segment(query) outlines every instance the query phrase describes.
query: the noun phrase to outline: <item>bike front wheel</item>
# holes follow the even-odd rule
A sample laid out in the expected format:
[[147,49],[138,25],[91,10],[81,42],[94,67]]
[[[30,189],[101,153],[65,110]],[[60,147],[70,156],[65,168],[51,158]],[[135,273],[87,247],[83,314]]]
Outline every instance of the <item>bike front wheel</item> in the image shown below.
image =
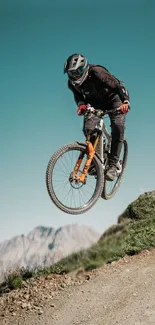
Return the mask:
[[103,188],[103,180],[104,176],[102,166],[100,161],[95,155],[92,161],[93,165],[93,173],[91,176],[91,171],[87,173],[86,178],[86,182],[84,183],[77,182],[74,180],[71,181],[71,176],[80,153],[81,152],[83,153],[83,157],[81,165],[78,173],[80,174],[85,164],[87,157],[87,147],[85,143],[74,142],[65,146],[61,148],[53,155],[49,161],[46,172],[46,184],[48,193],[51,199],[56,206],[61,210],[66,213],[73,214],[81,214],[89,210],[96,202],[101,195]]

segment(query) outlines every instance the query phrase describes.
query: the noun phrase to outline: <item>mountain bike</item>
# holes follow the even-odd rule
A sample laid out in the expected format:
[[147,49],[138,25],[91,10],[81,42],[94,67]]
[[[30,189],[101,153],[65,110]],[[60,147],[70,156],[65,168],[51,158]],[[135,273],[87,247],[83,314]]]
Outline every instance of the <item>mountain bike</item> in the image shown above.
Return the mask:
[[104,111],[93,109],[93,112],[87,109],[83,117],[88,119],[93,114],[99,118],[98,121],[99,121],[95,127],[93,136],[89,134],[85,136],[85,142],[74,142],[63,146],[53,154],[49,161],[46,171],[46,185],[49,196],[55,205],[64,212],[70,214],[81,214],[89,210],[97,201],[100,198],[107,200],[112,198],[118,189],[122,179],[127,162],[128,152],[128,144],[127,139],[124,139],[119,161],[117,164],[117,175],[114,181],[110,181],[106,179],[105,173],[108,166],[108,160],[111,147],[111,143],[112,137],[106,126],[104,119],[105,115],[115,110]]

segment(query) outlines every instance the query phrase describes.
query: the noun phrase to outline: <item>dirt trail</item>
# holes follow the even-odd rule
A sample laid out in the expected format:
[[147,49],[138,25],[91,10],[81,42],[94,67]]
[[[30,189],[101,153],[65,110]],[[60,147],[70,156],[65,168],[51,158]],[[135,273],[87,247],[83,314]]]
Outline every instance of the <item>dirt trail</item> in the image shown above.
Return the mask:
[[57,296],[53,299],[52,304],[46,303],[42,315],[35,314],[30,311],[23,311],[20,316],[10,317],[0,319],[0,324],[25,325],[105,325],[155,325],[155,250],[142,252],[138,256],[126,257],[118,262],[114,262],[111,264],[105,266],[96,271],[89,281],[80,285],[67,287],[63,290],[59,292]]

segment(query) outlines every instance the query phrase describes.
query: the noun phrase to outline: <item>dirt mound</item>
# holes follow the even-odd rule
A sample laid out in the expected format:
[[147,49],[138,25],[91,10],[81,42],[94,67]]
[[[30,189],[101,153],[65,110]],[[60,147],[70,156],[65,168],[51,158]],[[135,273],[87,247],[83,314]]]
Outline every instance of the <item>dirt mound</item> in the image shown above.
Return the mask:
[[80,324],[91,325],[155,325],[155,248],[150,251],[146,250],[134,256],[126,256],[118,261],[107,264],[96,270],[89,272],[84,272],[82,269],[67,275],[51,275],[37,280],[32,280],[21,290],[12,291],[4,295],[0,299],[0,324],[27,325],[76,325]]

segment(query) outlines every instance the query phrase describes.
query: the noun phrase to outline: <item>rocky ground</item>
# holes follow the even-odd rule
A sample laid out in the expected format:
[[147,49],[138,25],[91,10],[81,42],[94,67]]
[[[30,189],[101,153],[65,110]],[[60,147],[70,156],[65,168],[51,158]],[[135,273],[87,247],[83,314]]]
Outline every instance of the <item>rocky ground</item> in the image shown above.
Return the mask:
[[102,266],[100,269],[89,272],[85,272],[80,270],[67,275],[51,275],[41,278],[28,280],[22,289],[10,292],[0,297],[0,325],[7,325],[78,325],[82,324],[87,325],[155,325],[155,249],[148,251],[146,250],[135,256],[131,257],[125,257],[117,262]]

